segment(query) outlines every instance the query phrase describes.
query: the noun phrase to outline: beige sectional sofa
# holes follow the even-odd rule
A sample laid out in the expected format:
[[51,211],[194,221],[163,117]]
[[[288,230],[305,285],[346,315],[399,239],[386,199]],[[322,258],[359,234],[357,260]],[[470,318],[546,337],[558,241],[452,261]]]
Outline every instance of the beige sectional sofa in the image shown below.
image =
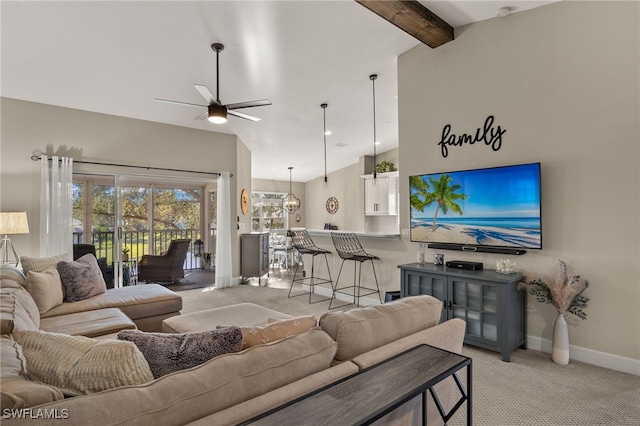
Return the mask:
[[[2,423],[7,425],[40,424],[83,425],[91,424],[162,425],[204,424],[227,425],[236,424],[359,371],[419,344],[426,343],[459,353],[462,349],[465,323],[457,318],[438,325],[442,302],[429,296],[416,296],[377,306],[323,314],[317,326],[306,332],[271,343],[253,346],[240,352],[222,355],[196,367],[172,373],[140,385],[124,386],[96,393],[61,399],[61,394],[49,386],[30,381],[25,374],[29,367],[21,355],[19,346],[11,334],[2,335]],[[11,322],[16,329],[37,327],[38,318],[28,300],[22,300],[11,314]],[[421,416],[419,404],[414,400],[387,416],[383,421],[389,424],[417,424]],[[452,380],[438,385],[438,394],[445,406],[452,406],[454,385]],[[16,301],[25,296],[17,283],[2,279],[3,301],[9,292]],[[9,393],[17,380],[29,390],[18,396]],[[431,424],[439,424],[437,410],[429,409]],[[291,419],[296,424],[301,419]]]

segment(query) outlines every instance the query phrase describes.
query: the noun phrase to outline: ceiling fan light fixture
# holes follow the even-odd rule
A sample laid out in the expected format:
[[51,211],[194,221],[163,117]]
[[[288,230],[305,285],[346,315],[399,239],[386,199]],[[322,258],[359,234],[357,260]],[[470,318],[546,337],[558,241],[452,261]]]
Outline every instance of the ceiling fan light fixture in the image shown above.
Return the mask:
[[227,108],[222,105],[218,105],[212,104],[208,106],[208,120],[215,124],[222,124],[227,122]]

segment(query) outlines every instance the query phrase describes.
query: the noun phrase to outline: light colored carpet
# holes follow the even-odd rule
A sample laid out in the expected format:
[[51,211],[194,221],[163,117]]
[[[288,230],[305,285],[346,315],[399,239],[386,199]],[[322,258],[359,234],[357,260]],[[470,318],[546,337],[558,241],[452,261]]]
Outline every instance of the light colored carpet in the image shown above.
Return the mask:
[[[500,354],[465,345],[463,355],[473,358],[473,418],[476,425],[640,425],[640,377],[573,361],[567,366],[558,366],[551,361],[549,354],[531,350],[517,350],[513,352],[510,363],[501,362]],[[190,312],[242,302],[250,302],[293,315],[315,314],[319,316],[328,311],[328,302],[309,304],[306,296],[287,298],[288,284],[286,277],[271,277],[268,286],[257,286],[257,281],[227,289],[217,290],[195,279],[188,279],[184,285],[169,286],[182,295],[184,306],[183,313]],[[453,425],[463,425],[466,421],[466,409],[464,405],[449,423]],[[459,376],[464,379],[466,372]]]

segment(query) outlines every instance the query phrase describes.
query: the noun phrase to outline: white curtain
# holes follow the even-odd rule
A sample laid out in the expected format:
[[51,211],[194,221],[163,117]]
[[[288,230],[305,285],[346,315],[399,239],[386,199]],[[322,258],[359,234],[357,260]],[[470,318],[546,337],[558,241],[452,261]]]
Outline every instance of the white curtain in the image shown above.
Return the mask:
[[49,165],[49,158],[45,155],[41,155],[41,162],[40,237],[40,255],[44,257],[68,253],[69,258],[72,258],[72,170],[73,158],[52,156]]
[[217,231],[216,248],[215,271],[215,288],[219,289],[233,286],[232,267],[231,236],[231,227],[230,204],[231,200],[230,193],[230,172],[222,172],[217,180]]

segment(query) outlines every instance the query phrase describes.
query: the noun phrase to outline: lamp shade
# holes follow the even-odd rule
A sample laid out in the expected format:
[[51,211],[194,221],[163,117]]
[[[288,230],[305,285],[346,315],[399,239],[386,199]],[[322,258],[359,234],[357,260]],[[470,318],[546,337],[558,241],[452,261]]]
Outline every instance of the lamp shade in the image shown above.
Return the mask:
[[26,212],[0,212],[0,234],[6,235],[21,234],[28,234],[29,230],[27,216]]

